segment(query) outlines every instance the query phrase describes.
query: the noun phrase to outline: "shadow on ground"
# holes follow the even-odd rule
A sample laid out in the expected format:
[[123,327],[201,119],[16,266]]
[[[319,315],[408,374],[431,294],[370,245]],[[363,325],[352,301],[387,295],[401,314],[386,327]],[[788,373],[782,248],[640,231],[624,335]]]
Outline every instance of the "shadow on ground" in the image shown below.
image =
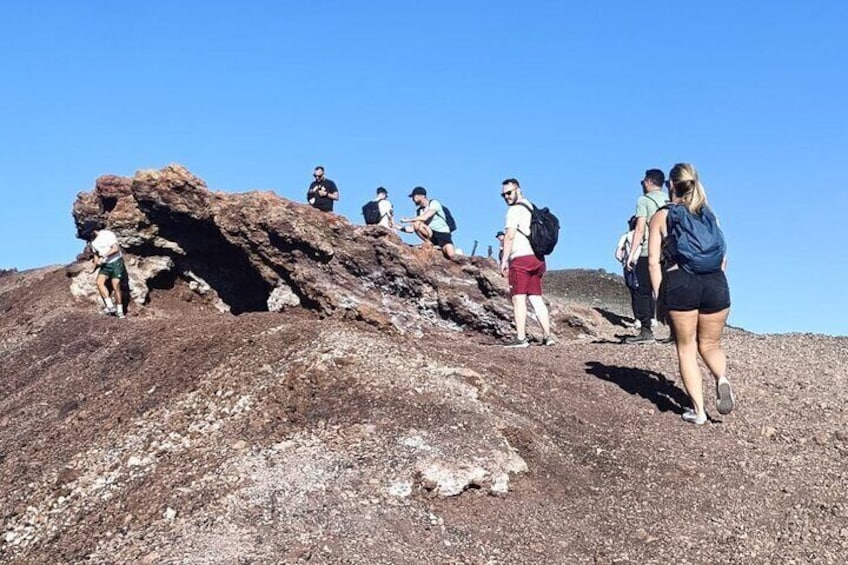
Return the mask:
[[640,396],[653,403],[659,411],[664,412],[671,411],[678,414],[682,414],[685,408],[690,406],[688,395],[679,387],[663,375],[654,371],[631,367],[609,366],[595,361],[586,363],[586,372],[602,380],[612,382],[628,393]]
[[611,324],[620,327],[632,327],[632,324],[628,324],[628,322],[632,322],[633,318],[632,317],[622,316],[616,313],[601,307],[594,307],[595,312],[596,311]]

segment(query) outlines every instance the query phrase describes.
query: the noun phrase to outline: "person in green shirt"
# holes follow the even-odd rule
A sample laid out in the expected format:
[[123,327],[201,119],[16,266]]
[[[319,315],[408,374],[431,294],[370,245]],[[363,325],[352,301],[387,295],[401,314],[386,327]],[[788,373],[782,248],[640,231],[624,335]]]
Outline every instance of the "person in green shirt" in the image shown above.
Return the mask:
[[636,344],[647,344],[655,341],[651,322],[656,312],[656,302],[652,294],[649,268],[648,263],[648,226],[651,218],[658,210],[669,202],[667,195],[662,190],[665,179],[664,171],[657,169],[648,169],[641,183],[643,194],[638,199],[636,205],[636,223],[631,252],[625,266],[628,271],[635,271],[639,286],[634,290],[633,303],[634,315],[640,323],[640,331],[638,335],[625,338],[625,343]]

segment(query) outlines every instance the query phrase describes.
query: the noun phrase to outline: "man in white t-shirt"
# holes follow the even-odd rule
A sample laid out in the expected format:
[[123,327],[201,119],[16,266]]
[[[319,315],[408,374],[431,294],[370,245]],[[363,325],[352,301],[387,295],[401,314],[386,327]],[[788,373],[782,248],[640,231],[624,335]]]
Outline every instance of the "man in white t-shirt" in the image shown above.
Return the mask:
[[529,240],[532,204],[523,195],[518,180],[510,178],[503,181],[501,195],[509,207],[506,216],[505,235],[503,245],[503,254],[500,265],[503,275],[508,277],[514,312],[514,317],[517,335],[515,340],[505,345],[509,348],[522,348],[530,345],[526,335],[527,304],[528,298],[543,330],[543,345],[553,345],[555,341],[551,333],[549,311],[542,297],[542,278],[546,269],[545,260],[536,257]]
[[[116,236],[112,231],[105,229],[94,229],[91,234],[93,237],[90,242],[90,247],[95,252],[94,265],[99,268],[96,283],[99,292],[104,304],[104,314],[117,316],[119,318],[125,318],[122,291],[122,284],[126,276],[126,269],[120,247]],[[111,284],[111,290],[114,291],[115,299],[113,303],[110,290],[106,285],[107,279]]]
[[392,229],[396,228],[395,227],[393,216],[393,207],[387,196],[387,189],[381,186],[377,188],[375,201],[377,202],[380,215],[380,220],[377,225]]

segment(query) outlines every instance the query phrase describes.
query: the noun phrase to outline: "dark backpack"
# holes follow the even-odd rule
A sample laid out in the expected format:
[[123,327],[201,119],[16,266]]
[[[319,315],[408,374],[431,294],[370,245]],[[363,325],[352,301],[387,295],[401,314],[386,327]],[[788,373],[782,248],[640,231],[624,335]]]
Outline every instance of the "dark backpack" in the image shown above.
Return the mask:
[[709,208],[704,206],[699,214],[691,214],[684,204],[663,207],[668,210],[667,223],[668,237],[665,244],[664,257],[669,264],[676,264],[691,274],[705,274],[719,271],[726,253],[726,243],[715,216]]
[[447,207],[443,206],[442,207],[444,214],[445,220],[450,231],[451,232],[456,231],[457,227],[455,220],[450,211]]
[[559,220],[550,212],[548,208],[540,208],[520,202],[518,204],[524,207],[530,211],[531,215],[530,234],[524,234],[529,240],[533,251],[537,258],[542,259],[547,255],[551,254],[558,241],[560,226]]
[[379,207],[379,202],[375,201],[370,201],[362,207],[362,212],[366,224],[370,225],[377,224],[381,221],[382,217]]
[[448,227],[450,232],[456,231],[457,225],[453,216],[448,208],[439,202],[441,206],[442,210],[442,214]]

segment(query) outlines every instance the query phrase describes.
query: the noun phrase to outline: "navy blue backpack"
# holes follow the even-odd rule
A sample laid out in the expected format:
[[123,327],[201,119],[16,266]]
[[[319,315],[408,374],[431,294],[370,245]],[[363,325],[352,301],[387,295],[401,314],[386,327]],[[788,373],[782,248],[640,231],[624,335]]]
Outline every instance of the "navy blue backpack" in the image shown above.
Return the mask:
[[668,235],[664,255],[669,264],[676,264],[691,274],[705,274],[719,271],[726,253],[726,243],[715,216],[707,206],[703,207],[700,214],[691,214],[685,205],[674,204],[663,207],[668,209],[667,223]]

